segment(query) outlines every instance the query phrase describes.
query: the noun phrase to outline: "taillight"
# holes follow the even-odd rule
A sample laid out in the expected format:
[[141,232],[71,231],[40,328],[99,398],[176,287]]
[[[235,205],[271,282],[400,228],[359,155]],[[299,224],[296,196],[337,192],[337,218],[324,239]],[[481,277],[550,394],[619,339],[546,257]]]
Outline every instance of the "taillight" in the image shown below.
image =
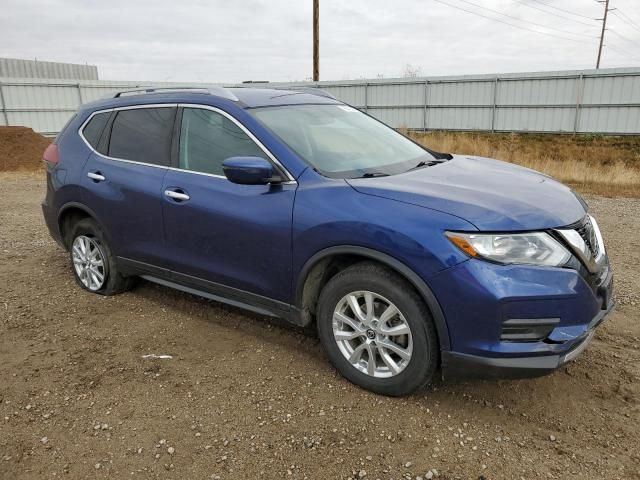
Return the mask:
[[58,147],[55,143],[51,143],[46,149],[43,155],[43,160],[51,165],[56,165],[59,161],[59,154]]

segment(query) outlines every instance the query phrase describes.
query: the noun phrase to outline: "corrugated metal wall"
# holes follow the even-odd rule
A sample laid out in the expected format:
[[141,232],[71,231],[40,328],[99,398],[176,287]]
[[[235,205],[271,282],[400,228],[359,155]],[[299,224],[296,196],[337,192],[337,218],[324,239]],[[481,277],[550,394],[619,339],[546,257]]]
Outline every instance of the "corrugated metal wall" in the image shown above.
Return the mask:
[[0,58],[0,77],[35,78],[62,79],[98,80],[98,73],[97,66],[77,64],[30,60],[6,58]]
[[491,75],[479,75],[337,82],[320,82],[312,84],[280,84],[276,85],[317,86],[393,126],[421,130],[441,130],[560,133],[640,134],[640,68],[611,69]]
[[[392,126],[421,130],[443,130],[562,133],[640,134],[640,68],[595,70],[401,79],[386,79],[308,83],[274,83],[269,86],[299,86],[323,88],[343,101],[363,110]],[[151,85],[174,86],[176,83],[88,81],[0,78],[0,125],[27,125],[39,132],[52,134],[58,131],[78,105],[119,90]],[[207,86],[201,83],[188,86]]]
[[[79,105],[93,101],[105,96],[119,91],[133,89],[144,86],[150,86],[150,83],[111,81],[79,81],[17,78],[0,78],[0,125],[27,126],[44,135],[54,135],[58,133]],[[155,86],[186,86],[185,82],[180,84],[155,82]],[[189,84],[189,86],[209,86],[214,84]]]

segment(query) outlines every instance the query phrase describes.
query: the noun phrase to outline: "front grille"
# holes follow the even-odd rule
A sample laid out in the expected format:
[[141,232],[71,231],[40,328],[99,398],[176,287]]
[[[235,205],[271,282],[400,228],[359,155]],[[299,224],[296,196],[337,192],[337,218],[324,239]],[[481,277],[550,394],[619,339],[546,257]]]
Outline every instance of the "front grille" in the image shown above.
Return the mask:
[[576,227],[576,231],[581,237],[584,241],[588,247],[591,253],[594,258],[598,257],[599,253],[599,246],[595,231],[591,222],[589,216],[586,216],[579,226]]

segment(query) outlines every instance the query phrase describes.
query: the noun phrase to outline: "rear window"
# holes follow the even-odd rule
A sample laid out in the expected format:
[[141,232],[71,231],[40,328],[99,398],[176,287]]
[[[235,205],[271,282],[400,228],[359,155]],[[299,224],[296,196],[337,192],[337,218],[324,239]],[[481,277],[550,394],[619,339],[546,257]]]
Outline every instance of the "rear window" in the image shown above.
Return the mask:
[[130,160],[156,165],[169,166],[171,138],[175,109],[170,107],[155,107],[124,110],[117,112],[111,131],[108,155],[115,158]]
[[97,150],[100,139],[105,126],[107,123],[109,118],[110,112],[95,114],[84,128],[82,132],[85,139],[93,148]]

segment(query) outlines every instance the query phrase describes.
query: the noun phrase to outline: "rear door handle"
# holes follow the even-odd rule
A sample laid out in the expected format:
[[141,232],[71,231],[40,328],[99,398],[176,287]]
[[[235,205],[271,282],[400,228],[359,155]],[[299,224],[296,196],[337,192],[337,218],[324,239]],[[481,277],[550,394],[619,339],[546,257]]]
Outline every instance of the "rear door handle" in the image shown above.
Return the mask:
[[100,182],[106,180],[105,176],[103,175],[99,172],[88,172],[87,175],[88,177],[96,182]]
[[190,199],[190,197],[188,194],[181,192],[167,189],[164,193],[168,197],[173,199],[177,201],[186,201]]

